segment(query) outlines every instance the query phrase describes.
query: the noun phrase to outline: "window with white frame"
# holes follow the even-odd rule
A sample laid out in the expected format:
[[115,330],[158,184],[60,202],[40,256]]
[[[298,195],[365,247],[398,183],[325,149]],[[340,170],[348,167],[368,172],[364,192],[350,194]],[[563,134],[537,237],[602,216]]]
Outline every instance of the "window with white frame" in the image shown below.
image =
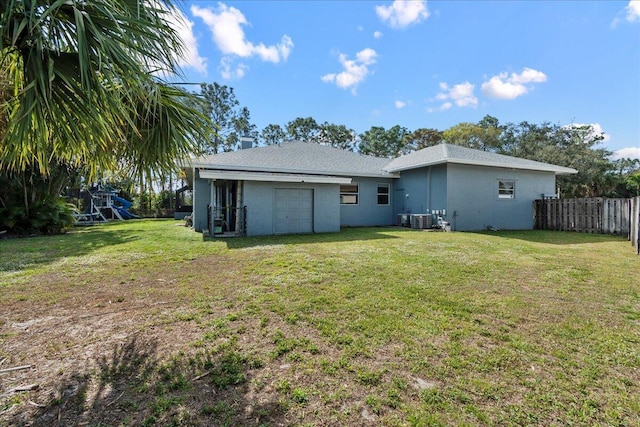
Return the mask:
[[359,193],[358,183],[353,183],[351,184],[344,184],[340,185],[340,204],[349,205],[358,205],[358,191]]
[[378,184],[377,189],[377,201],[378,205],[389,205],[390,188],[389,184]]
[[498,180],[498,197],[501,199],[515,199],[515,180]]

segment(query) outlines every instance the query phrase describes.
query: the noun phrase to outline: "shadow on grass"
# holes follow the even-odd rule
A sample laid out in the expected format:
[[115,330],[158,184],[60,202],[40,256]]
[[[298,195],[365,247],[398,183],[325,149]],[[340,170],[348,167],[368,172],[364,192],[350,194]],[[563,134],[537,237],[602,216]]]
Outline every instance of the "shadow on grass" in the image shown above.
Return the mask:
[[284,414],[278,401],[254,402],[247,398],[248,371],[256,364],[239,353],[232,347],[186,356],[182,354],[169,359],[158,353],[158,341],[141,337],[133,337],[126,342],[116,345],[109,356],[103,356],[97,360],[98,372],[86,373],[81,366],[77,372],[65,375],[48,405],[18,413],[9,421],[11,425],[54,426],[117,426],[121,425],[158,426],[192,425],[197,426],[224,426],[283,425]]
[[611,242],[622,242],[627,241],[626,236],[622,236],[606,234],[582,233],[576,232],[541,230],[524,230],[518,231],[503,230],[499,231],[495,231],[465,232],[465,234],[478,234],[494,236],[502,238],[522,240],[523,241],[548,244],[559,245],[589,244]]
[[400,228],[382,227],[350,227],[348,228],[342,228],[340,232],[328,233],[300,234],[275,235],[267,236],[222,238],[220,239],[225,241],[228,249],[239,249],[263,246],[284,245],[309,244],[336,243],[340,242],[361,241],[385,239],[396,239],[397,237],[388,233],[401,230]]
[[50,264],[67,257],[76,257],[89,254],[104,247],[128,243],[140,239],[145,230],[131,229],[111,229],[105,225],[95,227],[78,229],[66,234],[35,237],[0,240],[0,252],[4,254],[0,262],[0,271],[21,271],[39,265]]

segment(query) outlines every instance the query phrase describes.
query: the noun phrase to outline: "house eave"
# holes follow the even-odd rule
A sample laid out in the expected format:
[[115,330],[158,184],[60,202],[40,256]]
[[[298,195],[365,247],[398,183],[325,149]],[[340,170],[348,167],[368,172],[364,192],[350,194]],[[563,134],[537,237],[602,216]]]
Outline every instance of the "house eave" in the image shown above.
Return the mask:
[[388,169],[386,170],[390,173],[396,174],[396,173],[408,170],[438,165],[449,163],[445,160],[438,160],[436,161],[417,163],[411,164],[399,167]]
[[209,163],[199,162],[192,162],[188,164],[183,163],[182,167],[193,167],[204,170],[219,171],[263,172],[268,173],[300,174],[324,176],[366,177],[377,178],[399,178],[398,173],[389,172],[382,170],[378,173],[372,173],[352,171],[310,170],[303,170],[292,168],[280,168],[259,166],[259,167],[231,164],[217,165]]
[[273,182],[328,184],[351,184],[351,178],[325,175],[291,174],[287,173],[255,172],[232,170],[221,170],[199,169],[199,177],[204,179],[219,180],[237,180],[250,181]]
[[451,163],[451,164],[472,165],[476,166],[493,167],[507,169],[527,170],[545,172],[552,172],[556,175],[574,174],[578,172],[577,169],[555,166],[546,167],[542,165],[532,165],[510,164],[512,165],[501,163],[469,160],[449,159],[445,160],[438,160],[430,162],[418,163],[391,169],[388,171],[393,173],[413,169]]

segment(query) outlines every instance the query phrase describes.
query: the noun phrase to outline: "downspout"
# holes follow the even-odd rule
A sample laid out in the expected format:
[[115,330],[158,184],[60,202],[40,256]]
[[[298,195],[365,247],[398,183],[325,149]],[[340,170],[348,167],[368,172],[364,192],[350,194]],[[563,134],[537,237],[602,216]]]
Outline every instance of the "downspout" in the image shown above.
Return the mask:
[[196,201],[197,197],[196,184],[197,175],[196,174],[196,170],[195,166],[192,166],[192,185],[191,183],[192,189],[192,210],[191,214],[192,224],[195,230],[196,219],[197,217],[196,208],[197,204]]
[[427,213],[431,213],[431,172],[432,168],[430,165],[427,170]]

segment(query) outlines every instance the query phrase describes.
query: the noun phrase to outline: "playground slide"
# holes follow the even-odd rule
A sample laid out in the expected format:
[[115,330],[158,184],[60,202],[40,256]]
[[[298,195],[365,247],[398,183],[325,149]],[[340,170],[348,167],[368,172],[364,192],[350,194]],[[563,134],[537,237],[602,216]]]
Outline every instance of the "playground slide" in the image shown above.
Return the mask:
[[140,218],[140,217],[129,212],[125,209],[123,207],[113,206],[112,208],[116,210],[120,215],[123,219],[127,220],[130,219],[135,219]]
[[117,202],[121,204],[124,209],[128,209],[132,206],[132,202],[129,201],[123,198],[113,195],[112,194],[112,199]]
[[120,215],[121,215],[123,219],[136,219],[140,217],[131,213],[127,210],[132,206],[132,202],[117,196],[113,195],[112,199],[123,206],[117,206],[113,205],[112,207],[117,210]]

